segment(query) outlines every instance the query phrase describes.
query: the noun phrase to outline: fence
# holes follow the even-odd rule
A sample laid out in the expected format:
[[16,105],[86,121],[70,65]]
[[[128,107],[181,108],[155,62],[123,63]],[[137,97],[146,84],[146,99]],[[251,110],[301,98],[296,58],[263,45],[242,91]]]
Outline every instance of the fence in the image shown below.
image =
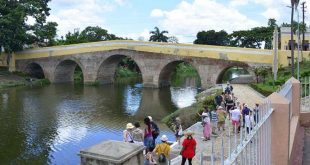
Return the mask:
[[[237,131],[237,127],[232,128],[230,125],[227,130],[220,137],[211,139],[211,143],[210,147],[206,147],[203,151],[196,154],[196,160],[198,157],[198,162],[194,163],[197,164],[204,165],[209,164],[213,165],[218,164],[224,165],[237,164],[245,165],[249,164],[254,165],[260,165],[271,164],[271,124],[270,118],[273,111],[270,101],[267,101],[261,105],[259,111],[255,115],[255,125],[248,133],[246,128],[240,128],[240,134],[236,133]],[[169,165],[179,165],[181,161],[181,157],[180,156],[169,161]],[[192,127],[201,126],[201,124],[197,122],[197,126],[193,125]],[[197,128],[189,128],[193,130]]]
[[[310,107],[310,77],[304,77],[300,79],[301,83],[300,82],[301,86],[301,104],[305,106],[303,107]],[[302,109],[302,111],[307,111],[307,109]],[[308,108],[308,111],[310,111],[310,108]]]

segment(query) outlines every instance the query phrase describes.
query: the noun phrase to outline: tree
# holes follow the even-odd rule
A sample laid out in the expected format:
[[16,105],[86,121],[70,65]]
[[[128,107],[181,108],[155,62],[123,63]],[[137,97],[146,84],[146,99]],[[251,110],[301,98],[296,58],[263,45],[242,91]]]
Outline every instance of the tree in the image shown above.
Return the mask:
[[[291,43],[290,41],[291,47],[291,76],[294,76],[294,44],[293,39],[294,41],[293,36],[293,26],[291,26]],[[299,0],[291,0],[291,25],[293,25],[294,20],[293,16],[294,18],[294,7],[298,8],[297,7],[299,3]]]
[[160,31],[158,27],[153,28],[155,29],[154,31],[150,31],[151,36],[150,37],[149,41],[158,42],[168,42],[168,37],[164,35],[166,34],[164,33],[168,33],[168,31]]
[[256,83],[260,82],[259,81],[260,69],[259,67],[255,67],[253,70],[254,73],[256,77]]
[[34,28],[26,23],[27,18],[32,17],[35,19],[36,23],[42,24],[46,22],[46,18],[49,14],[49,10],[47,3],[51,0],[43,0],[39,1],[31,0],[22,1],[14,0],[2,0],[0,3],[0,47],[4,48],[4,52],[8,53],[7,63],[9,64],[11,58],[11,54],[16,51],[22,50],[26,44],[30,44],[35,41],[35,38],[31,32]]
[[179,43],[178,38],[174,36],[170,36],[168,39],[168,42],[171,43]]
[[38,46],[51,46],[55,45],[55,39],[57,31],[57,26],[59,25],[55,22],[47,22],[45,25],[37,23],[33,26],[34,28],[34,33],[36,37],[36,42]]
[[217,32],[213,30],[208,30],[210,31],[202,31],[198,32],[196,36],[197,38],[194,42],[194,44],[202,44],[213,45],[217,45],[224,46],[229,44],[229,37],[226,31],[222,30],[218,32]]

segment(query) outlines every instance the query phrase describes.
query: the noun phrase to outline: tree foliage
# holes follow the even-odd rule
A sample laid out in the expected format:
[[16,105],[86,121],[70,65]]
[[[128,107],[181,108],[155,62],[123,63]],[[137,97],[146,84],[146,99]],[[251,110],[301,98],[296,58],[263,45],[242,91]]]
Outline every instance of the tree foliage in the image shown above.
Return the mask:
[[98,26],[92,27],[93,26],[88,26],[81,32],[80,32],[77,30],[72,33],[73,32],[68,32],[65,36],[65,40],[63,37],[59,40],[57,42],[58,45],[64,45],[81,43],[94,42],[98,41],[115,40],[119,40],[124,39],[113,34],[109,34],[107,30],[102,28]]
[[227,32],[223,30],[217,32],[214,30],[210,30],[208,31],[201,31],[197,33],[197,38],[194,42],[194,44],[199,44],[216,45],[225,46],[229,44],[229,37]]
[[[42,41],[50,39],[56,35],[55,27],[58,25],[54,23],[49,23],[45,24],[46,18],[49,14],[48,3],[50,0],[14,0],[1,0],[0,3],[0,48],[3,48],[5,52],[9,54],[7,63],[9,63],[10,57],[13,52],[21,50],[27,45],[31,45]],[[34,18],[35,24],[33,25],[27,24],[27,20],[30,18]],[[38,30],[39,26],[43,30]]]
[[150,31],[151,36],[150,37],[149,41],[158,42],[168,42],[168,37],[164,34],[169,32],[167,31],[160,31],[158,27],[156,27],[155,26],[154,31]]

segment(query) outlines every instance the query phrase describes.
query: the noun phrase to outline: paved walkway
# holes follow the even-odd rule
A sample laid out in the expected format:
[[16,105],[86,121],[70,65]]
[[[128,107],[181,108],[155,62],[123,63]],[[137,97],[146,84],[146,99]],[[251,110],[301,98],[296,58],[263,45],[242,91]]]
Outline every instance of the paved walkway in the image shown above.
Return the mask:
[[301,164],[306,165],[310,165],[310,128],[306,128],[305,131],[304,144],[303,163]]
[[[220,155],[221,151],[221,145],[222,139],[223,137],[224,145],[224,157],[227,158],[227,153],[229,144],[228,135],[228,130],[229,122],[227,119],[226,124],[226,131],[224,132],[219,132],[219,136],[215,137],[214,138],[213,136],[211,141],[202,141],[204,140],[200,137],[203,137],[202,132],[202,126],[199,122],[190,127],[189,129],[195,132],[194,138],[195,138],[198,144],[197,145],[196,155],[193,160],[193,164],[195,165],[199,165],[200,163],[201,158],[203,159],[204,163],[205,164],[209,164],[211,160],[211,145],[212,141],[214,143],[215,163],[216,164],[220,164],[220,157],[217,155]],[[263,96],[248,86],[246,85],[233,84],[234,89],[233,91],[236,97],[238,97],[238,101],[242,103],[247,103],[251,109],[255,106],[253,105],[256,103],[262,103],[264,98]],[[173,153],[178,154],[181,147],[177,145],[176,145],[172,147],[172,151]],[[234,136],[235,135],[231,135],[231,147],[235,147]],[[239,141],[239,134],[237,137],[237,145]],[[179,164],[181,163],[177,163],[175,164]]]

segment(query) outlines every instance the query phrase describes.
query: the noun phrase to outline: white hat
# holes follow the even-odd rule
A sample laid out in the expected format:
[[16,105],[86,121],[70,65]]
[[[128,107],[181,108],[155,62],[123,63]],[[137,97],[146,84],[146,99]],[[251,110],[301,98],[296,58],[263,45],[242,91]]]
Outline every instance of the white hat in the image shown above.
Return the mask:
[[225,109],[221,106],[219,106],[218,109]]
[[133,129],[134,127],[135,126],[131,123],[127,123],[126,128],[127,129]]
[[244,107],[248,107],[247,103],[246,105],[245,103]]
[[166,135],[162,135],[160,139],[162,141],[166,141],[164,142],[168,141],[168,137]]
[[151,116],[148,116],[148,118],[151,120],[149,121],[153,121]]

